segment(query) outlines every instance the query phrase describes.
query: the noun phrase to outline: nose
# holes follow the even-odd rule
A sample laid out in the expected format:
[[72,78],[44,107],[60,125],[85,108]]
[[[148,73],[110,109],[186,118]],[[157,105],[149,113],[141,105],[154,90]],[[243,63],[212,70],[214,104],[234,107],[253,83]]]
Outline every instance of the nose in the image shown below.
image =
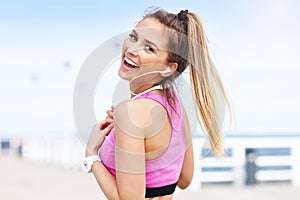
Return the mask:
[[126,53],[129,55],[134,56],[134,57],[138,56],[137,50],[135,49],[131,49],[133,48],[129,49],[128,49]]
[[136,57],[137,55],[138,57],[139,52],[142,48],[140,44],[136,43],[136,44],[131,46],[126,50],[126,54],[132,56]]

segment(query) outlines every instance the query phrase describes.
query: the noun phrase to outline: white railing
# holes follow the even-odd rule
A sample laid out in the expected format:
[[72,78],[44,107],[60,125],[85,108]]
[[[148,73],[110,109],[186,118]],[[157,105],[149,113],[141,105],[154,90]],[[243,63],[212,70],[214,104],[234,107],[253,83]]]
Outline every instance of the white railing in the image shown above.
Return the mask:
[[[202,184],[207,183],[230,182],[237,186],[245,185],[246,172],[245,170],[246,164],[246,149],[272,148],[279,149],[289,149],[290,153],[283,155],[258,155],[255,160],[256,165],[258,168],[256,172],[255,177],[258,182],[271,181],[289,181],[295,186],[300,186],[300,136],[278,137],[271,136],[269,137],[255,137],[228,137],[226,140],[226,146],[230,151],[229,155],[220,160],[213,157],[205,156],[201,156],[202,150],[205,146],[205,142],[204,138],[195,138],[193,142],[195,161],[195,172],[193,181],[190,188],[195,189],[199,188]],[[36,138],[26,138],[22,139],[23,158],[31,161],[56,165],[71,169],[80,169],[83,156],[84,156],[84,147],[77,137],[50,137]],[[17,147],[11,139],[11,148]],[[266,167],[271,169],[259,170]],[[278,169],[272,169],[272,167],[279,167]],[[283,170],[280,167],[285,167]]]
[[256,149],[263,149],[267,150],[269,149],[286,150],[288,149],[290,153],[285,153],[285,155],[280,154],[276,155],[276,151],[273,155],[257,155],[255,159],[256,169],[255,177],[258,182],[279,181],[290,181],[295,186],[300,186],[300,136],[289,136],[285,137],[281,136],[276,136],[264,137],[258,136],[256,137],[251,136],[247,137],[230,137],[226,139],[226,148],[231,150],[231,154],[221,159],[217,159],[213,157],[201,157],[201,149],[205,149],[205,140],[202,138],[196,138],[193,143],[195,151],[195,174],[194,179],[190,188],[195,190],[205,183],[219,183],[230,182],[238,186],[245,184],[246,174],[246,150],[249,149],[255,150]]
[[80,169],[81,167],[82,159],[84,155],[84,147],[76,137],[61,137],[57,137],[43,138],[30,138],[24,139],[23,150],[23,158],[29,160],[42,163],[51,164],[62,167],[72,169]]

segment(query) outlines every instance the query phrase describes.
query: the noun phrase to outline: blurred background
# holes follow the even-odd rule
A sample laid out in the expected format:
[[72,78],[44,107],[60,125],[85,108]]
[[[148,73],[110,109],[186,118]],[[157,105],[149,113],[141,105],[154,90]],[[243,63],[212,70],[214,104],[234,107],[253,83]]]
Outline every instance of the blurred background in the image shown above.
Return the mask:
[[[15,0],[11,1],[0,1],[0,144],[0,199],[105,199],[92,176],[82,173],[81,168],[84,147],[77,132],[73,117],[73,94],[76,77],[82,65],[90,54],[103,42],[120,33],[131,30],[143,15],[146,8],[150,6],[157,6],[177,14],[182,8],[199,14],[203,22],[219,72],[235,107],[236,125],[233,129],[225,124],[227,154],[223,160],[215,160],[205,146],[203,136],[194,139],[195,157],[195,175],[192,185],[185,191],[177,190],[174,199],[254,199],[298,199],[300,183],[300,105],[299,80],[300,68],[299,54],[300,34],[300,2],[295,0],[209,1],[176,1],[166,0],[129,1],[64,0],[26,1]],[[110,96],[102,98],[101,94],[96,94],[95,107],[98,120],[102,119],[112,103]],[[114,90],[112,83],[118,81],[116,73],[107,73],[104,81],[98,86]]]

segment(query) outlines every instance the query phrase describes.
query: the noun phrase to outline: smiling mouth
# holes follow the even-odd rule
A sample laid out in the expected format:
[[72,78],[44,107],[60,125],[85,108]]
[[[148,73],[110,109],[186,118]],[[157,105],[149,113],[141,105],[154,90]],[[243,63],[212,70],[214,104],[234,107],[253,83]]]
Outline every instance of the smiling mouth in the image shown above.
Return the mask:
[[126,57],[124,59],[124,64],[132,68],[140,68],[137,64],[130,60]]

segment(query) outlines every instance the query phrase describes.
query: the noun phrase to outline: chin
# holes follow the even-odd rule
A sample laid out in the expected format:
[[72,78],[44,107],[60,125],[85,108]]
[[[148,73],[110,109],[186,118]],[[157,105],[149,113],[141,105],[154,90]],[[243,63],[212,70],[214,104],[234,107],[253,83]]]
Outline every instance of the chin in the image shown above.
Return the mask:
[[126,80],[130,80],[130,76],[129,78],[128,73],[122,71],[121,66],[118,71],[118,74],[121,79]]

